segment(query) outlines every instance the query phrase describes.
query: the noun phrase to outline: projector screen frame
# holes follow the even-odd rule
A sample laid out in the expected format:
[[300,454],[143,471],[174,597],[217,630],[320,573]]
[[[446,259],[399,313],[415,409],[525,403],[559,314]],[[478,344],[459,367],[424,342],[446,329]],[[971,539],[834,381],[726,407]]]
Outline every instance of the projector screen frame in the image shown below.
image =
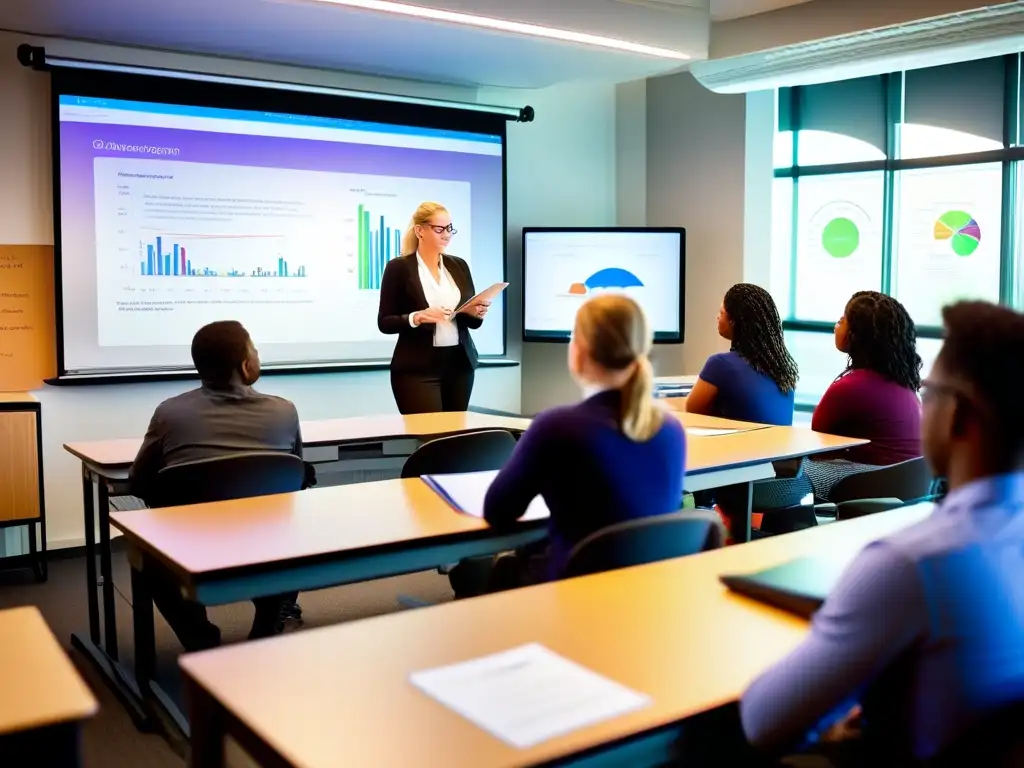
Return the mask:
[[523,288],[521,292],[522,339],[523,343],[548,343],[567,344],[570,339],[571,331],[528,331],[526,321],[526,273],[528,265],[527,236],[534,233],[563,234],[599,234],[603,233],[626,234],[678,234],[680,238],[679,297],[679,333],[670,337],[663,334],[660,339],[655,332],[654,345],[682,345],[685,340],[685,313],[686,299],[685,294],[686,272],[686,227],[523,227],[522,232],[522,272]]
[[[54,311],[57,375],[46,380],[49,385],[76,386],[198,379],[198,375],[192,366],[131,371],[125,370],[67,371],[65,356],[63,260],[60,96],[75,96],[167,104],[269,112],[465,132],[500,136],[502,149],[501,220],[501,267],[504,280],[508,277],[507,126],[510,116],[444,105],[417,104],[275,88],[270,80],[263,86],[230,84],[178,78],[171,74],[145,74],[66,68],[50,68],[50,106],[53,237],[54,247]],[[264,366],[262,375],[300,375],[388,370],[390,359],[375,358],[362,360],[315,361]],[[479,356],[481,367],[506,367],[520,364],[508,358],[508,305],[503,303],[500,353]]]

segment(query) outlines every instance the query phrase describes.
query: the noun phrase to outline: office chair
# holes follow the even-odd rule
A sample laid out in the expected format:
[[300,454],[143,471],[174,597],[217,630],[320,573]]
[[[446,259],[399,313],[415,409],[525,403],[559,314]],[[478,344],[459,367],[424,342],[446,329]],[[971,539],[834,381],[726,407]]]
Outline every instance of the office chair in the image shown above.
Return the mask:
[[[305,486],[308,474],[305,462],[295,455],[275,452],[248,452],[198,460],[163,468],[157,475],[157,493],[151,501],[152,507],[162,507],[223,501],[298,491]],[[301,622],[302,612],[298,602],[293,602],[283,610],[283,619],[292,618]]]
[[434,439],[422,445],[406,460],[401,472],[401,478],[412,478],[433,474],[450,474],[500,469],[508,460],[516,446],[516,440],[509,432],[501,430],[484,430]]
[[[400,476],[405,479],[435,474],[452,474],[500,469],[508,460],[516,446],[516,440],[511,433],[501,430],[484,430],[434,439],[422,445],[405,461]],[[443,566],[438,569],[439,573],[446,573],[457,596],[463,596],[468,592],[480,592],[480,586],[486,583],[493,559],[489,557],[467,558],[455,566]],[[398,598],[399,603],[407,607],[423,607],[430,604],[401,594]]]
[[655,562],[694,554],[723,546],[726,534],[723,526],[716,514],[702,511],[689,511],[647,517],[611,525],[601,529],[582,540],[570,552],[563,576],[567,578]]
[[214,502],[291,492],[302,489],[306,475],[305,465],[301,459],[291,454],[268,452],[248,452],[198,460],[163,468],[158,474],[156,494],[151,506],[161,507]]
[[[846,520],[920,501],[932,500],[935,483],[931,470],[922,456],[892,465],[849,475],[835,484],[828,495],[837,520]],[[828,506],[822,505],[818,509],[818,515],[828,512]]]

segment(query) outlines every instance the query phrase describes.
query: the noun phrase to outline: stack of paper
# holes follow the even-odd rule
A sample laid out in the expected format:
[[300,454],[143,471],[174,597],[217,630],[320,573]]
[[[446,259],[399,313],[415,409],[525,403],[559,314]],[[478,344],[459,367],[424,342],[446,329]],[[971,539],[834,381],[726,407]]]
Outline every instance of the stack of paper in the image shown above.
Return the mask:
[[641,709],[651,703],[650,699],[569,660],[538,644],[533,643],[492,655],[444,667],[413,673],[410,681],[423,692],[507,743],[518,748],[529,748],[552,738]]
[[[421,479],[458,511],[476,517],[483,518],[484,500],[489,486],[498,473],[497,470],[490,471],[437,475],[424,475]],[[549,517],[549,512],[542,498],[538,496],[530,503],[522,520],[541,520]]]

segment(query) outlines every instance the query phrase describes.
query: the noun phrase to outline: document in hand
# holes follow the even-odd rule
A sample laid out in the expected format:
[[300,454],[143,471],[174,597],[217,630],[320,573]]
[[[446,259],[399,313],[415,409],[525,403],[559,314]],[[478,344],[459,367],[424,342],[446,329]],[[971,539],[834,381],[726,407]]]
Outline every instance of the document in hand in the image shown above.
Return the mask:
[[489,302],[494,300],[510,284],[506,282],[498,282],[475,295],[458,307],[455,311],[457,313],[461,311],[466,307],[480,301],[485,301]]
[[[483,518],[484,499],[491,483],[498,473],[497,470],[490,471],[437,475],[425,475],[420,478],[457,511],[476,517]],[[538,496],[530,503],[522,520],[541,520],[549,517],[549,512],[542,498]]]
[[452,665],[413,673],[410,678],[412,684],[437,701],[514,747],[529,748],[550,739],[649,706],[650,699],[569,660],[536,643],[530,643],[510,650]]

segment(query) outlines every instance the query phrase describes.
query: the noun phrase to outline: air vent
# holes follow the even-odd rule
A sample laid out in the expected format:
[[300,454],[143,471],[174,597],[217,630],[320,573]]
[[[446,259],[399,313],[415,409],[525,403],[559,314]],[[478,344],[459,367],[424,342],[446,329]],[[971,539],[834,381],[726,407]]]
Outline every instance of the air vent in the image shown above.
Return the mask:
[[812,84],[946,64],[1013,53],[1024,49],[1024,3],[1015,2],[920,21],[821,40],[740,56],[693,63],[691,70],[696,79],[709,89],[721,93],[741,93],[787,86]]

